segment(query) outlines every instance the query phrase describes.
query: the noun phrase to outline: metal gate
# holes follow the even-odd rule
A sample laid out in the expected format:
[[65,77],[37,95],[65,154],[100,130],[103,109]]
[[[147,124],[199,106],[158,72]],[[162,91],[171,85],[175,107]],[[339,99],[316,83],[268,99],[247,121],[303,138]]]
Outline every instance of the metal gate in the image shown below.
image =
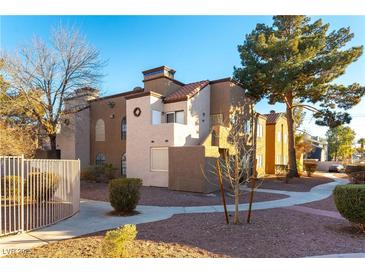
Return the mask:
[[0,236],[19,232],[28,231],[36,229],[53,224],[71,216],[78,212],[80,207],[80,160],[25,159],[21,156],[0,156]]

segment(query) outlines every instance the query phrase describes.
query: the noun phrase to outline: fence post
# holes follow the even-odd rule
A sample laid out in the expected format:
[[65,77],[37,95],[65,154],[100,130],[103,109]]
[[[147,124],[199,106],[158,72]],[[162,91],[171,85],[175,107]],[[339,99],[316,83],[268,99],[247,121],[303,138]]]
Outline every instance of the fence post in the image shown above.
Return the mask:
[[21,155],[21,232],[24,232],[24,217],[25,219],[24,212],[24,155]]

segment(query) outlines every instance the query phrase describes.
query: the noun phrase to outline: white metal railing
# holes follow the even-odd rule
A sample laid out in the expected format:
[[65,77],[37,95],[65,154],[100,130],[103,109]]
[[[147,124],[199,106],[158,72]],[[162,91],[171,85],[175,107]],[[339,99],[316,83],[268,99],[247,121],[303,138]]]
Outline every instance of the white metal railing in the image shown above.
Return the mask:
[[26,159],[22,156],[0,156],[0,236],[19,232],[28,231],[50,225],[73,215],[79,211],[80,205],[80,164],[79,160],[61,160],[39,159]]

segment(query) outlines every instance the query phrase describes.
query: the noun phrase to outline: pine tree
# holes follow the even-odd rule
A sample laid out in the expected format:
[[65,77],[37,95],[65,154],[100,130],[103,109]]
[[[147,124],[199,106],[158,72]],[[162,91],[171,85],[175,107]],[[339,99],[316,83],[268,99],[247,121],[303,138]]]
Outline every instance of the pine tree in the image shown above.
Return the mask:
[[[363,46],[354,47],[343,49],[346,44],[354,37],[349,28],[342,28],[328,33],[329,24],[324,24],[321,19],[312,23],[310,18],[306,16],[273,16],[273,26],[258,24],[254,30],[246,36],[243,44],[238,46],[242,67],[234,68],[234,78],[246,88],[248,93],[258,101],[266,97],[270,104],[285,103],[288,123],[290,177],[297,177],[298,173],[295,158],[293,110],[299,106],[315,112],[316,123],[332,128],[344,123],[349,123],[351,119],[349,113],[334,111],[340,109],[347,110],[359,102],[365,92],[365,88],[356,83],[349,86],[337,85],[333,84],[333,80],[345,73],[346,68],[360,57],[363,51]],[[317,103],[319,108],[312,106]]]

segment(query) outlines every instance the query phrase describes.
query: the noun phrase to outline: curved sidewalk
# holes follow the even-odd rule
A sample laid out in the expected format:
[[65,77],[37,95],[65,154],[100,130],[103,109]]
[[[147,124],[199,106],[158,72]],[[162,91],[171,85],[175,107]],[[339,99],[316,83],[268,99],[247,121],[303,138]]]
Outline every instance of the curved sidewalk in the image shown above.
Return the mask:
[[[224,212],[223,206],[219,205],[211,206],[175,207],[145,206],[138,206],[137,209],[141,214],[125,217],[117,217],[108,215],[112,210],[110,203],[106,202],[87,200],[82,200],[79,213],[72,217],[56,224],[39,230],[12,236],[5,237],[0,239],[0,256],[4,256],[11,249],[27,249],[60,240],[67,239],[83,235],[113,228],[128,224],[136,224],[152,222],[167,219],[171,217],[175,214],[204,213]],[[335,181],[317,186],[312,188],[309,192],[296,192],[265,189],[259,189],[256,191],[283,194],[288,195],[289,197],[277,200],[254,203],[253,210],[276,208],[292,206],[316,201],[324,199],[330,196],[335,186],[341,184],[347,183],[347,180],[337,178],[329,173],[325,175]],[[248,209],[248,203],[239,205],[240,210],[244,210]],[[228,205],[228,210],[233,211],[235,205]]]

